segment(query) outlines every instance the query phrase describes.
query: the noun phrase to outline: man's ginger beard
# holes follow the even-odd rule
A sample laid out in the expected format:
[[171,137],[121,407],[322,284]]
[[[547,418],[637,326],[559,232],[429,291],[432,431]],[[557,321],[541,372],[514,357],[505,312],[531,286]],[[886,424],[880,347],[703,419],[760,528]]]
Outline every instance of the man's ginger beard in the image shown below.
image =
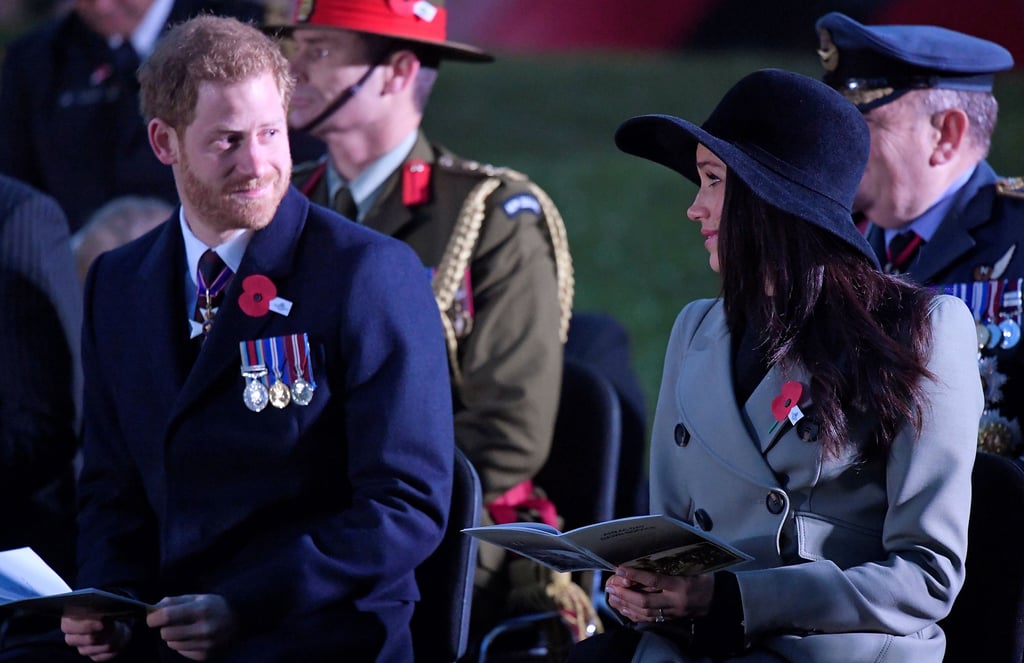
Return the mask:
[[[290,161],[286,172],[273,171],[262,179],[234,177],[219,189],[202,181],[191,167],[186,152],[182,150],[180,156],[180,167],[184,192],[193,207],[203,218],[203,222],[218,232],[240,229],[258,230],[269,224],[286,192],[290,181],[291,171]],[[241,190],[258,188],[273,183],[275,195],[266,198],[248,199],[231,195]]]

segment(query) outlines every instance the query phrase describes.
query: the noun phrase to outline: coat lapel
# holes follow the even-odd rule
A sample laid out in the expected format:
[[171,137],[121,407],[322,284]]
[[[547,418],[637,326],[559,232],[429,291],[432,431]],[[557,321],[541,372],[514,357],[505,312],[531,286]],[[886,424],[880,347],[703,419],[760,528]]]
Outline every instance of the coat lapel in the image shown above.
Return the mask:
[[239,341],[260,338],[266,327],[277,314],[271,311],[260,317],[251,317],[241,310],[238,301],[243,292],[243,282],[248,275],[261,274],[273,281],[280,295],[292,268],[300,235],[305,222],[309,206],[308,200],[292,186],[289,190],[270,224],[253,235],[238,270],[225,292],[225,299],[192,369],[185,382],[175,405],[175,414],[179,414],[201,398],[223,372],[229,369],[237,373],[240,364]]
[[[755,483],[774,485],[776,481],[758,446],[761,441],[754,439],[736,402],[731,367],[731,342],[722,307],[719,302],[698,328],[684,358],[677,386],[678,406],[684,417],[684,424],[692,431],[700,431],[709,452]],[[767,393],[771,388],[760,385],[757,390]]]
[[784,371],[776,366],[771,368],[744,405],[744,413],[761,453],[766,454],[772,449],[782,436],[791,430],[793,426],[788,419],[779,422],[775,417],[772,407],[774,400],[781,395],[783,385],[789,382],[796,382],[801,385],[802,395],[797,403],[805,416],[810,410],[810,400],[808,396],[810,384],[810,376],[800,368]]

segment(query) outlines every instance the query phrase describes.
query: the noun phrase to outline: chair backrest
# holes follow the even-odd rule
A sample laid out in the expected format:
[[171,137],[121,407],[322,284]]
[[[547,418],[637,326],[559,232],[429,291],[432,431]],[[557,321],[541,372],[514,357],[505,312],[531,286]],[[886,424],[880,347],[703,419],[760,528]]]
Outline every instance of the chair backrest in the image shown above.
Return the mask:
[[647,514],[649,501],[646,461],[647,433],[647,410],[646,399],[632,357],[630,335],[625,326],[613,316],[601,311],[576,310],[573,315],[565,348],[565,359],[588,366],[610,382],[618,397],[621,413],[621,445],[618,467],[615,518]]
[[449,519],[444,536],[438,548],[415,572],[422,598],[415,609],[411,625],[415,654],[417,663],[451,663],[462,657],[467,649],[474,576],[477,551],[477,539],[460,532],[463,528],[479,526],[480,520],[482,493],[479,478],[470,461],[460,450],[455,449],[452,498]]
[[966,580],[949,616],[939,623],[947,635],[947,649],[945,659],[946,663],[972,663],[978,661],[989,663],[1020,663],[1024,658],[1024,553],[1024,466],[1020,461],[984,452],[978,452],[972,476],[972,499],[966,563]]
[[567,360],[564,365],[561,393],[551,453],[535,480],[557,507],[565,530],[610,519],[614,516],[621,437],[621,413],[619,400],[609,381],[584,364]]
[[[621,412],[619,399],[609,380],[585,364],[567,359],[564,365],[560,399],[551,453],[534,480],[554,503],[563,521],[562,529],[566,530],[614,518],[621,438]],[[570,637],[567,628],[561,621],[557,612],[537,612],[505,619],[483,636],[476,659],[476,663],[543,661],[553,660],[562,653],[556,645]],[[594,600],[601,592],[601,574],[591,573],[589,585],[584,587]],[[551,627],[560,632],[552,641],[547,640]]]

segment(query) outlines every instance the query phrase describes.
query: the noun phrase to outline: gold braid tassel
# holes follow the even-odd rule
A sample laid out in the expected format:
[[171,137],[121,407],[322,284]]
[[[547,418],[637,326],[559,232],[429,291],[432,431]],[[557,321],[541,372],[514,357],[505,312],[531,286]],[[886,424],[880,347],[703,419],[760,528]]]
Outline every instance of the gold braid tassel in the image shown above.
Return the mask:
[[526,182],[530,191],[538,200],[545,218],[547,231],[554,255],[560,311],[560,340],[565,344],[571,319],[574,294],[574,275],[567,234],[562,216],[552,200],[541,188],[527,179],[525,175],[512,169],[488,169],[491,175],[476,185],[467,196],[432,281],[432,287],[442,318],[454,385],[461,384],[461,372],[458,362],[458,340],[448,314],[473,254],[486,213],[486,200],[502,183],[501,177]]
[[582,587],[573,581],[570,573],[556,572],[526,558],[515,558],[509,564],[509,575],[512,588],[507,599],[507,609],[512,615],[540,612],[557,611],[570,631],[575,642],[605,631],[590,596]]
[[487,178],[475,186],[468,195],[460,213],[432,281],[432,287],[437,304],[440,310],[446,339],[453,382],[457,388],[461,383],[461,372],[458,361],[458,340],[451,322],[447,314],[454,302],[455,294],[459,288],[473,253],[485,215],[485,203],[488,196],[502,184],[499,178]]
[[564,222],[559,211],[549,196],[538,186],[530,181],[529,186],[531,191],[539,200],[546,220],[549,237],[552,244],[556,266],[556,270],[561,314],[560,339],[564,344],[567,340],[568,331],[572,312],[574,296],[574,275],[571,256]]

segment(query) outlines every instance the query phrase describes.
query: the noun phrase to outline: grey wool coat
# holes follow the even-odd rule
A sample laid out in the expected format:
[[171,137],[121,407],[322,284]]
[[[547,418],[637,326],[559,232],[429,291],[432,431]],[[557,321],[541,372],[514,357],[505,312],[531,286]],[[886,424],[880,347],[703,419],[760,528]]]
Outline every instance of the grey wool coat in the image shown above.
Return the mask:
[[[742,407],[737,404],[731,376],[731,341],[720,299],[691,302],[678,316],[669,342],[652,435],[651,460],[651,509],[695,524],[753,556],[754,560],[735,568],[742,598],[745,633],[751,648],[740,660],[837,662],[942,661],[946,638],[935,622],[947,614],[964,580],[972,470],[983,400],[976,360],[976,333],[971,313],[959,299],[938,295],[930,308],[933,341],[927,365],[935,379],[925,380],[924,428],[918,436],[910,424],[899,429],[888,456],[868,461],[851,452],[838,458],[823,457],[814,431],[815,407],[808,397],[809,373],[800,368],[786,372],[774,366]],[[771,405],[788,381],[804,385],[798,404],[804,420],[777,422]],[[871,422],[851,420],[852,441],[865,440]],[[636,661],[652,648],[642,642]],[[690,660],[682,656],[657,660]]]

